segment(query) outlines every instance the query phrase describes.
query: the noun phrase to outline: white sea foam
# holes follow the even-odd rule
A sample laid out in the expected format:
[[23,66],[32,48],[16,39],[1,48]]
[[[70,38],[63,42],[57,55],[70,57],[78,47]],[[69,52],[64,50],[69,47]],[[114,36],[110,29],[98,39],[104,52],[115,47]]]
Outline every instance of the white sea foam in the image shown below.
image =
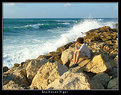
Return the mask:
[[[80,23],[76,24],[71,28],[67,31],[63,32],[58,38],[59,39],[52,39],[44,41],[36,40],[37,39],[33,40],[39,43],[37,44],[38,43],[34,44],[29,45],[31,44],[25,45],[27,44],[21,45],[24,46],[19,49],[15,49],[18,47],[16,45],[16,47],[13,51],[6,54],[5,52],[3,55],[3,59],[6,59],[4,60],[3,61],[4,65],[10,67],[12,67],[14,63],[20,63],[28,59],[31,59],[36,58],[40,55],[45,54],[52,51],[56,51],[57,48],[61,46],[66,44],[67,43],[75,40],[79,37],[81,36],[85,36],[84,33],[92,29],[98,28],[103,26],[105,25],[109,25],[107,26],[113,27],[114,22],[109,22],[105,23],[101,22],[103,20],[89,19],[85,19],[84,21],[80,21]],[[39,24],[38,24],[36,25],[34,27],[36,26],[37,29],[37,26],[38,25],[39,27]],[[28,27],[28,26],[24,26],[24,27]],[[31,26],[32,26],[34,25],[28,25]],[[10,48],[9,46],[8,50]],[[30,40],[32,39],[27,39]]]
[[13,27],[16,28],[26,28],[30,27],[36,29],[38,29],[40,25],[41,26],[45,24],[41,24],[37,23],[39,24],[34,24],[30,25],[32,24],[23,26],[17,27]]

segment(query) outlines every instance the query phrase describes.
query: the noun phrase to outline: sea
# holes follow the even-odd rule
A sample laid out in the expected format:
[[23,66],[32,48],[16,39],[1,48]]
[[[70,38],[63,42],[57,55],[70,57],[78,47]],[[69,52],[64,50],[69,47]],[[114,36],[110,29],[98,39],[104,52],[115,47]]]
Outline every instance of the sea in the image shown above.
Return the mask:
[[78,37],[82,37],[85,36],[85,32],[89,31],[89,30],[98,28],[104,26],[109,26],[114,29],[114,25],[119,22],[117,18],[3,18],[2,33],[2,65],[10,68],[16,63],[20,63],[25,61],[29,59],[34,59],[38,57],[39,55],[43,55],[48,53],[52,51],[56,51],[57,48],[66,44],[69,42],[71,42],[75,41]]

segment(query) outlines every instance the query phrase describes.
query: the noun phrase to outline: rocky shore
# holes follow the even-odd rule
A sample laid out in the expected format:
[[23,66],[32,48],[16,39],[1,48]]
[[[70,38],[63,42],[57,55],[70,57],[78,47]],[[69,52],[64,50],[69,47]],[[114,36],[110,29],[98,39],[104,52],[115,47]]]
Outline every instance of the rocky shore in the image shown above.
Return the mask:
[[3,67],[3,90],[30,90],[37,89],[39,90],[44,89],[53,90],[57,89],[66,90],[94,90],[99,89],[97,90],[104,89],[118,89],[118,60],[118,28],[112,29],[108,26],[104,26],[96,29],[92,29],[92,30],[86,32],[86,36],[84,38],[85,43],[87,44],[90,49],[92,57],[89,59],[79,58],[79,66],[72,69],[68,69],[73,63],[73,58],[74,48],[75,42],[71,42],[61,47],[57,48],[57,50],[53,52],[50,52],[46,55],[40,55],[37,59],[27,60],[26,61],[19,64],[16,63],[12,68],[8,69],[7,67]]

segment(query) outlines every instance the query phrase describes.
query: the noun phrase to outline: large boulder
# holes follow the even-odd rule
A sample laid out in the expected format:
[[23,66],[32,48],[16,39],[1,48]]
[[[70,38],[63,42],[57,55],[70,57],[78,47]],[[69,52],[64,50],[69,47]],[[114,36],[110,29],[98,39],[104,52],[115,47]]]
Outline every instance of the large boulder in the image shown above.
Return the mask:
[[111,64],[108,62],[108,58],[104,55],[100,54],[95,56],[94,57],[91,62],[90,62],[86,65],[84,70],[88,72],[97,73],[106,72],[104,71],[112,70]]
[[42,58],[38,60],[35,59],[30,61],[27,66],[26,69],[27,77],[30,83],[31,81],[32,83],[32,80],[36,74],[39,69],[43,64],[48,62],[48,60],[44,58]]
[[61,58],[63,65],[67,65],[65,66],[69,67],[69,65],[73,57],[74,51],[75,49],[71,47],[69,47],[69,48],[62,52]]
[[52,63],[47,62],[46,64],[42,65],[33,79],[31,85],[30,86],[31,90],[33,87],[37,87],[39,89],[44,89],[51,83],[56,79],[60,77],[63,73],[67,71],[69,69],[67,67],[60,64],[58,62]]
[[110,80],[107,87],[109,89],[118,89],[118,78],[113,78],[115,79]]
[[57,89],[62,90],[87,90],[91,89],[91,86],[89,82],[88,78],[85,74],[81,72],[82,73],[74,73],[69,71],[65,73],[61,76],[61,77],[57,79],[49,85],[48,86],[46,89],[52,89],[56,90],[54,89],[59,90]]
[[18,69],[17,69],[12,72],[5,72],[3,75],[3,85],[6,85],[10,80],[11,82],[11,80],[15,82],[15,84],[18,84],[19,86],[24,85],[29,85],[29,83],[26,77],[26,75],[25,77],[22,71],[23,70]]
[[106,73],[99,73],[95,75],[92,79],[92,80],[96,80],[104,86],[102,87],[105,87],[106,88],[108,83],[110,80],[110,76]]

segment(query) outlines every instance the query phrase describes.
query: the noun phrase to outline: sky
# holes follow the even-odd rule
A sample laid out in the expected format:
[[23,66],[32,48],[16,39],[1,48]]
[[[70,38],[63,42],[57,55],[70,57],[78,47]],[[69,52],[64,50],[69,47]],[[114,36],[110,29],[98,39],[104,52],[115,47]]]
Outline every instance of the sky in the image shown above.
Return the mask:
[[96,18],[118,18],[118,4],[117,2],[113,3],[114,2],[104,3],[94,3],[90,2],[86,3],[79,2],[75,3],[71,2],[55,2],[53,3],[49,2],[45,3],[43,2],[33,3],[27,2],[29,3],[15,2],[4,2],[2,3],[3,13],[3,18],[87,18],[91,17]]

